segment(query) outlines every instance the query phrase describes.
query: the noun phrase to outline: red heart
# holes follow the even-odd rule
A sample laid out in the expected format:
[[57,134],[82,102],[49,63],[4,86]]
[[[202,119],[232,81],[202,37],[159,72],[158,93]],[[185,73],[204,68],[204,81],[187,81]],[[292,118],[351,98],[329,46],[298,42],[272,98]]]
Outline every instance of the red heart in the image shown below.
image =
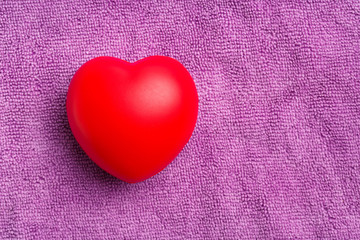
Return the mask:
[[117,178],[130,183],[140,182],[154,175],[165,168],[179,153],[189,140],[195,126],[198,112],[198,96],[194,82],[187,70],[177,61],[171,58],[162,56],[152,56],[134,63],[130,63],[113,57],[101,57],[93,59],[81,66],[72,79],[68,90],[66,107],[70,126],[77,141],[90,158],[103,169]]

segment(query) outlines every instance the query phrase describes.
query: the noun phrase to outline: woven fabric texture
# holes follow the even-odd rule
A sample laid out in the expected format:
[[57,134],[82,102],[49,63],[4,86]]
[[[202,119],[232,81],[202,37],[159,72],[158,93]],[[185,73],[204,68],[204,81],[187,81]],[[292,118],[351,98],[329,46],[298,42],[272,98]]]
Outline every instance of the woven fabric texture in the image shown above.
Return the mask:
[[[0,239],[360,239],[360,4],[359,0],[339,1],[233,1],[138,1],[86,0],[80,1],[0,0]],[[194,79],[199,93],[199,117],[193,136],[180,154],[164,171],[141,183],[128,185],[104,172],[87,157],[72,135],[67,119],[65,105],[67,89],[74,73],[83,63],[97,56],[113,56],[132,62],[151,55],[163,55],[175,58],[186,67]]]

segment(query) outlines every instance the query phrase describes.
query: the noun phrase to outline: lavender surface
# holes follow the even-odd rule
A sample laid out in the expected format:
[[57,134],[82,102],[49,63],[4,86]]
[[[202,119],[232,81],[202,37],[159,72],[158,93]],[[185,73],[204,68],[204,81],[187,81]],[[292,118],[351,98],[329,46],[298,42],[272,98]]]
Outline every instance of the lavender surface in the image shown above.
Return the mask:
[[[100,1],[11,1],[1,0],[0,5],[0,239],[360,239],[360,4],[358,0],[346,1]],[[196,84],[199,96],[199,117],[192,138],[180,154],[164,171],[142,183],[130,185],[120,181],[103,171],[90,160],[76,142],[68,125],[65,106],[68,85],[76,70],[88,60],[103,55],[116,57],[132,62],[151,55],[165,55],[177,59],[188,69]]]

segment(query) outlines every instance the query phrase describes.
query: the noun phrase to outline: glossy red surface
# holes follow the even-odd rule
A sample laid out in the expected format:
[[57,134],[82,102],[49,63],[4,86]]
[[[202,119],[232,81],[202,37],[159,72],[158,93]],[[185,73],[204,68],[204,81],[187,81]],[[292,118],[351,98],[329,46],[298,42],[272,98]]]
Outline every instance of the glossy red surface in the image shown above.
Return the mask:
[[165,168],[178,154],[189,140],[196,124],[198,109],[198,96],[194,82],[187,70],[177,61],[169,57],[157,56],[152,56],[133,63],[129,63],[113,57],[101,57],[93,59],[81,66],[72,79],[69,87],[66,106],[70,127],[77,141],[90,158],[103,169],[117,178],[130,183],[140,182],[154,175]]

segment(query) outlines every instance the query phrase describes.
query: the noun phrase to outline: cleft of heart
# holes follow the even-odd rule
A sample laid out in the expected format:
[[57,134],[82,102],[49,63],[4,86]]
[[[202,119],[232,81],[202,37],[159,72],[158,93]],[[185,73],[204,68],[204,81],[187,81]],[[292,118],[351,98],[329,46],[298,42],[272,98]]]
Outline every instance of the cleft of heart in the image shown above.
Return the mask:
[[190,139],[196,124],[198,112],[198,96],[195,84],[190,74],[182,64],[173,58],[162,56],[152,56],[140,60],[134,63],[130,63],[113,57],[100,57],[92,59],[81,66],[72,79],[69,86],[66,102],[66,107],[69,124],[75,138],[86,153],[97,165],[110,174],[128,183],[134,183],[146,180],[164,169],[168,164],[174,160]]

